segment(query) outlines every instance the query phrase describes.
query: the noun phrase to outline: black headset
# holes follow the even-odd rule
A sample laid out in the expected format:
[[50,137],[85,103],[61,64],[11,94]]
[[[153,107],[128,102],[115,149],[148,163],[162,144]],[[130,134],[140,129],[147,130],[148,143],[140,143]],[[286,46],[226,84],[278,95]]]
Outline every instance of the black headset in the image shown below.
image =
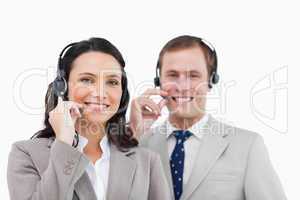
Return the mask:
[[[199,38],[201,43],[202,44],[208,48],[211,52],[213,57],[214,62],[212,66],[212,71],[210,75],[208,86],[211,89],[213,86],[213,84],[217,84],[218,83],[220,78],[218,73],[217,72],[217,54],[214,47],[207,41],[201,38]],[[154,79],[154,83],[155,87],[159,87],[160,85],[160,76],[159,78],[160,66],[161,68],[159,61],[157,62],[156,71],[156,75]]]
[[57,76],[53,82],[53,86],[54,92],[56,96],[61,97],[64,99],[64,96],[67,90],[67,83],[65,78],[66,74],[66,73],[63,66],[63,57],[66,50],[73,46],[77,44],[78,43],[70,43],[72,44],[68,44],[61,52],[59,56],[57,70]]
[[[61,52],[59,56],[57,70],[57,76],[53,82],[53,91],[55,95],[59,98],[60,96],[64,101],[65,99],[65,95],[68,86],[65,78],[66,74],[66,73],[63,66],[63,62],[64,54],[66,51],[68,49],[77,44],[78,43],[70,43],[72,44],[68,44]],[[78,145],[79,141],[79,137],[77,131],[76,134],[75,133],[74,138],[72,146],[76,148]]]

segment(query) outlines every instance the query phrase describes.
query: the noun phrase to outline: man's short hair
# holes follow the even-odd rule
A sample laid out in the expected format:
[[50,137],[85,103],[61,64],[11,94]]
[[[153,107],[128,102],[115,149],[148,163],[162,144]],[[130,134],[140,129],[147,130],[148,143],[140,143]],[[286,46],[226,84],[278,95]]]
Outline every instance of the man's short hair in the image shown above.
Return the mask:
[[211,47],[207,44],[202,39],[198,37],[186,35],[185,35],[174,38],[165,44],[165,45],[160,52],[158,60],[157,65],[158,70],[161,72],[162,62],[163,57],[166,52],[170,52],[175,51],[182,50],[195,47],[199,47],[203,51],[205,58],[207,66],[207,68],[209,76],[210,76],[215,69],[216,67],[216,63],[215,65],[216,60],[216,56],[213,47]]

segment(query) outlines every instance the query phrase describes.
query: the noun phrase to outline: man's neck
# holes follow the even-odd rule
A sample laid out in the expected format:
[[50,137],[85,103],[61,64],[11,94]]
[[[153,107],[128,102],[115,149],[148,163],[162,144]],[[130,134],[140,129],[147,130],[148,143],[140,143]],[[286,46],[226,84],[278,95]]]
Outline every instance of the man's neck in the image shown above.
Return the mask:
[[175,127],[182,130],[186,130],[191,127],[195,124],[202,119],[205,114],[206,113],[202,113],[197,116],[192,118],[187,118],[179,117],[174,115],[170,115],[169,118],[170,123]]

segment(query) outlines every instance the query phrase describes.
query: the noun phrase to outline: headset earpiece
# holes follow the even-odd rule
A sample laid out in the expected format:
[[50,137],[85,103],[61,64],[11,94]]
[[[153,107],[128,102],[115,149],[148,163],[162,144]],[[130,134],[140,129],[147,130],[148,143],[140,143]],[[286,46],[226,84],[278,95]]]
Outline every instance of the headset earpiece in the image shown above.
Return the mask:
[[56,96],[58,96],[63,97],[67,90],[67,83],[65,79],[66,78],[60,77],[62,76],[57,76],[54,81],[53,84],[53,90]]
[[156,75],[154,79],[154,86],[156,87],[160,87],[160,83],[159,72],[159,67],[160,69],[159,65],[160,67],[159,61],[156,66],[156,73],[155,71]]
[[159,77],[155,77],[154,79],[154,83],[155,87],[159,87],[160,85],[160,78]]
[[219,75],[215,72],[214,71],[212,78],[212,82],[213,84],[217,84],[219,81]]
[[215,72],[217,71],[213,71],[209,79],[209,81],[208,86],[210,90],[213,86],[213,84],[217,84],[219,81],[219,75]]

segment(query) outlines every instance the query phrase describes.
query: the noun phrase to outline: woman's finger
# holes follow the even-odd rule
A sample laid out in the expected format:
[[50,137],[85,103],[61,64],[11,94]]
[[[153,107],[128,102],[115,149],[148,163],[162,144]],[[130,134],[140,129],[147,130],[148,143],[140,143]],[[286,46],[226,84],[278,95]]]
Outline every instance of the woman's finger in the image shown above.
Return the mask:
[[72,118],[82,117],[81,116],[81,114],[78,107],[74,106],[72,108],[71,106],[70,113]]

